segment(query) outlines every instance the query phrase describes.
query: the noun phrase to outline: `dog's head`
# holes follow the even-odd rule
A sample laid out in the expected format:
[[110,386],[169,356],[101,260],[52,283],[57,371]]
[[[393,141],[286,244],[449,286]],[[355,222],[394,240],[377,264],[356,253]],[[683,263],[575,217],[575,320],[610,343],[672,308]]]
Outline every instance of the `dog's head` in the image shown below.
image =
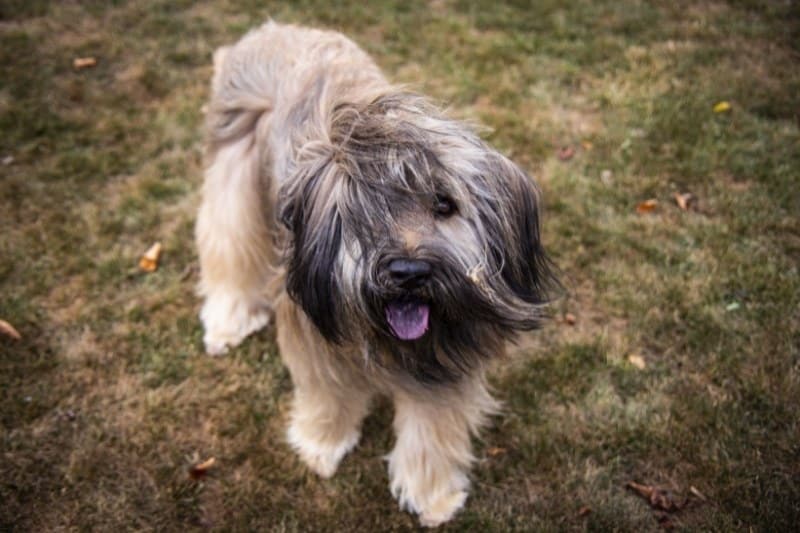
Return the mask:
[[378,98],[365,108],[341,104],[332,114],[325,142],[308,143],[300,152],[294,177],[280,191],[282,220],[292,233],[288,259],[287,288],[326,339],[334,343],[365,342],[379,363],[383,353],[418,380],[432,382],[452,380],[501,348],[503,342],[517,331],[537,328],[553,277],[540,241],[538,191],[530,178],[509,160],[486,145],[466,125],[446,118],[421,98],[404,93]]

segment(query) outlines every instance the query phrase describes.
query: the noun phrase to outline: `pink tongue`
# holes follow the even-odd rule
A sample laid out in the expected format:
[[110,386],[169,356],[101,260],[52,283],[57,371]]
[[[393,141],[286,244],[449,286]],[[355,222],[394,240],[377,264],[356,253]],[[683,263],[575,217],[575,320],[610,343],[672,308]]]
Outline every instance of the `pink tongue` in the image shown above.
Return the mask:
[[386,310],[386,317],[395,335],[402,340],[414,340],[419,338],[424,335],[428,328],[429,316],[429,305],[415,302],[407,302],[399,303],[395,302],[387,305]]

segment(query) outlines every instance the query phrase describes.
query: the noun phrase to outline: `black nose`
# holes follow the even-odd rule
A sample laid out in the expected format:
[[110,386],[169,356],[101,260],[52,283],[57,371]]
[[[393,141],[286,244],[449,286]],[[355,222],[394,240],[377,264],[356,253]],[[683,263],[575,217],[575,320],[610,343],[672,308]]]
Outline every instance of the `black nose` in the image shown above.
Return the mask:
[[403,259],[397,259],[390,262],[388,268],[391,275],[394,281],[404,288],[414,288],[419,286],[430,277],[431,269],[430,263],[421,260]]

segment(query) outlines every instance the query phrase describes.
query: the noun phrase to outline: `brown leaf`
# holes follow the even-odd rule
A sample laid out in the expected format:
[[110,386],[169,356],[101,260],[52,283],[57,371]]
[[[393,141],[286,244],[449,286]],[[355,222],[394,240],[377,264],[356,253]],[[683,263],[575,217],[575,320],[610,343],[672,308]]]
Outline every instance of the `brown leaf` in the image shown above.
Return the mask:
[[488,456],[493,457],[506,453],[506,448],[500,447],[489,447],[486,452]]
[[564,316],[564,322],[569,325],[573,325],[576,323],[577,319],[575,315],[571,313],[565,313]]
[[633,481],[629,481],[625,486],[632,490],[647,501],[652,508],[663,511],[674,512],[683,508],[689,500],[685,498],[679,502],[677,496],[671,491],[652,486],[639,484]]
[[139,268],[146,272],[154,272],[158,267],[158,262],[160,258],[162,247],[161,242],[155,242],[143,255],[139,261]]
[[627,359],[630,364],[643,371],[646,367],[646,363],[644,359],[641,355],[635,354],[630,354]]
[[73,67],[76,69],[82,69],[96,66],[97,62],[96,58],[92,57],[85,57],[81,58],[75,58],[73,61]]
[[215,463],[216,461],[214,457],[210,457],[209,459],[193,466],[189,470],[189,475],[191,479],[196,480],[202,479],[208,472]]
[[673,196],[677,204],[681,210],[686,211],[689,209],[694,197],[691,193],[679,193],[675,192]]
[[564,146],[559,149],[557,153],[557,157],[562,161],[567,161],[572,159],[575,154],[575,147],[567,145],[569,146]]
[[584,506],[579,509],[578,514],[579,517],[584,517],[588,515],[592,512],[591,508],[587,506]]
[[21,340],[21,336],[19,332],[11,324],[4,320],[0,319],[0,332],[16,340]]
[[649,199],[644,201],[637,204],[636,209],[637,214],[645,214],[650,213],[656,210],[658,204],[657,200],[653,199]]

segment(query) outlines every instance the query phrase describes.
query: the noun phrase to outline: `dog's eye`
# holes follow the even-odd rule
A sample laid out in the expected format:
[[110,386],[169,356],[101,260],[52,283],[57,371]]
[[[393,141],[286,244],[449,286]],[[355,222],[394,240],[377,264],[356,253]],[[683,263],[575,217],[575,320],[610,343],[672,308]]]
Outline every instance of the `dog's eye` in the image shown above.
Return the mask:
[[436,201],[434,210],[436,215],[440,217],[446,218],[452,216],[457,211],[457,207],[455,203],[451,198],[441,195],[437,195]]

